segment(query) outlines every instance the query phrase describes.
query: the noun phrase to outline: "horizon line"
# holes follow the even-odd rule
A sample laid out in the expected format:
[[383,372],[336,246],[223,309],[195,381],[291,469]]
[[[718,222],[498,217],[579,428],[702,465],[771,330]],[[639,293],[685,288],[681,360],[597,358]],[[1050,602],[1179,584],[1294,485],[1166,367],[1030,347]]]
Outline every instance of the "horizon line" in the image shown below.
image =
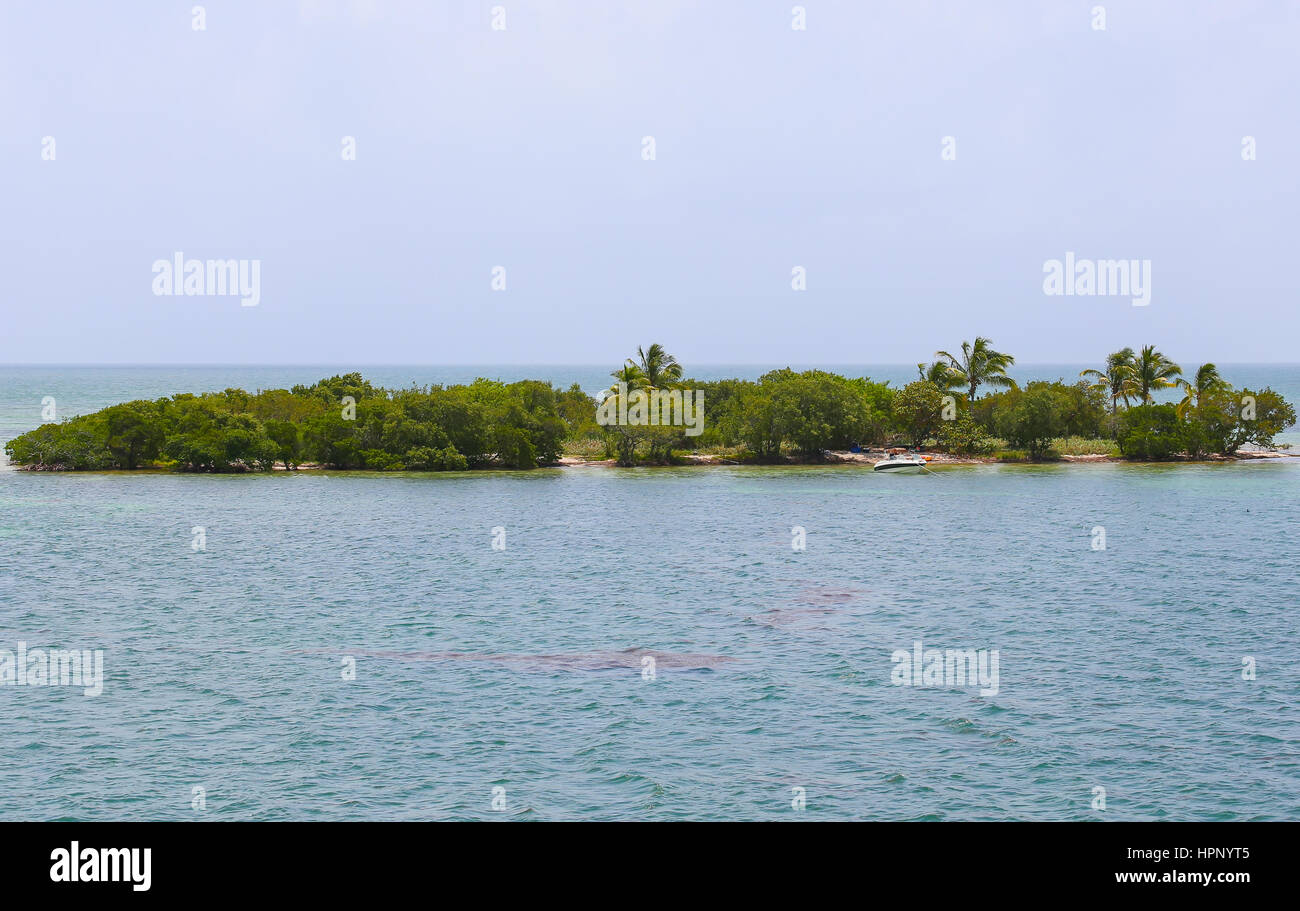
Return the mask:
[[[342,362],[198,362],[193,363],[171,362],[0,362],[0,369],[40,367],[45,368],[324,368],[337,369],[350,366],[360,368],[452,368],[489,367],[500,368],[523,367],[581,367],[604,368],[608,362],[479,362],[382,363]],[[780,363],[790,366],[829,367],[859,366],[914,368],[917,362],[859,361],[793,361],[699,361],[698,365],[710,367],[765,367]],[[1300,361],[1209,361],[1194,358],[1185,360],[1188,364],[1197,361],[1218,363],[1227,366],[1300,366]],[[1011,368],[1069,366],[1095,363],[1091,360],[1019,361]]]

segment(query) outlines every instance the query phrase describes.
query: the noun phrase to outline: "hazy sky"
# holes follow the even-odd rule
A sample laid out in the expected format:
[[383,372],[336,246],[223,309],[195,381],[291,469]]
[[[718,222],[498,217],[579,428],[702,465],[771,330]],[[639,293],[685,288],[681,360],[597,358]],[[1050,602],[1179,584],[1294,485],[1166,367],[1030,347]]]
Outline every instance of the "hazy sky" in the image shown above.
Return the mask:
[[[193,30],[192,2],[29,2],[0,6],[0,266],[5,281],[0,362],[183,363],[607,363],[658,340],[684,362],[913,363],[982,333],[1024,362],[1100,360],[1111,349],[1154,342],[1179,361],[1300,361],[1300,280],[1296,252],[1300,158],[1300,5],[1293,0],[961,2],[806,0],[806,31],[792,29],[791,0],[424,0],[255,0],[205,3],[206,29]],[[260,305],[242,308],[237,297],[154,296],[152,264],[179,251],[195,259],[260,259]],[[1127,297],[1045,296],[1043,264],[1070,251],[1078,258],[1151,260],[1151,305],[1137,309]],[[807,269],[807,291],[791,290],[792,267]],[[492,267],[505,266],[506,291],[492,291]],[[342,159],[343,136],[356,137],[356,160]],[[1257,160],[1243,160],[1244,136],[1255,137]],[[955,138],[956,160],[941,158],[943,137]],[[643,160],[642,137],[655,137],[655,160]],[[505,31],[492,29],[493,7],[505,8]],[[1096,5],[1105,5],[1105,30],[1093,29]]]

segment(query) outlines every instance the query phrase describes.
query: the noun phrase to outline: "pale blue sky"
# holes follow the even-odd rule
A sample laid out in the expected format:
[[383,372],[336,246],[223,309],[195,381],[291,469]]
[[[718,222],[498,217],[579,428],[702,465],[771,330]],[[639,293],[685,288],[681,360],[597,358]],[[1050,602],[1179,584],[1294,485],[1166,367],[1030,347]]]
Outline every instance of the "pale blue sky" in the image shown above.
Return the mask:
[[[343,0],[207,2],[205,31],[193,32],[188,2],[42,2],[0,7],[0,265],[5,283],[0,362],[205,363],[615,363],[638,345],[660,340],[685,362],[913,363],[982,333],[1024,362],[1095,361],[1117,347],[1154,342],[1181,362],[1295,361],[1300,324],[1296,247],[1300,161],[1300,5],[1295,2],[1106,2],[1106,31],[1091,28],[1093,2],[806,1],[807,31],[792,31],[789,0],[357,2]],[[261,259],[261,306],[246,309],[233,297],[154,297],[150,264],[179,250],[192,257]],[[1042,262],[1065,255],[1152,260],[1152,304],[1134,309],[1127,298],[1043,296]],[[789,290],[792,266],[808,268],[808,291]],[[508,291],[489,289],[494,265],[506,266]],[[956,137],[957,161],[941,161],[941,137]],[[342,136],[356,136],[357,161],[341,160]],[[641,160],[642,136],[656,137],[657,160]],[[506,7],[506,32],[489,27],[495,5]],[[1257,161],[1241,160],[1245,135],[1256,137]],[[56,161],[41,160],[43,136],[56,138]]]

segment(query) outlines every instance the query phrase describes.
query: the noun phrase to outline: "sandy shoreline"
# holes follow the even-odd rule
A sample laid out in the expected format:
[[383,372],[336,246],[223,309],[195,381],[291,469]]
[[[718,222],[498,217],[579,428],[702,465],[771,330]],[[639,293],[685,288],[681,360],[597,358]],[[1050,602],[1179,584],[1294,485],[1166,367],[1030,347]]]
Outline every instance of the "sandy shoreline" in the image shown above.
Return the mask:
[[[874,465],[886,457],[884,453],[832,451],[824,461],[743,462],[711,455],[687,454],[679,465],[658,467],[723,466],[792,467],[844,464]],[[960,456],[944,453],[926,453],[932,466],[997,464],[1010,465],[1026,464],[1043,465],[1067,463],[1137,463],[1118,457],[1100,454],[1064,455],[1056,459],[1037,462],[1021,461],[1003,461],[987,456]],[[1298,458],[1298,454],[1270,451],[1242,450],[1230,456],[1217,455],[1201,460],[1175,459],[1157,464],[1204,463]],[[562,457],[555,467],[567,468],[584,467],[617,467],[614,459],[590,460],[573,457]]]
[[[988,465],[1041,465],[1088,463],[1170,464],[1199,464],[1300,458],[1300,454],[1267,450],[1242,450],[1230,456],[1215,455],[1201,460],[1181,459],[1145,463],[1102,454],[1063,455],[1056,459],[1037,462],[1023,461],[1004,461],[988,456],[957,456],[945,453],[927,453],[931,466]],[[853,465],[872,466],[886,457],[880,452],[831,451],[825,460],[818,462],[792,460],[777,462],[745,462],[707,454],[685,454],[677,464],[656,466],[635,466],[663,468],[716,467],[810,467],[834,465]],[[331,469],[316,463],[303,463],[294,469],[286,469],[282,463],[277,463],[271,471],[278,472],[298,471],[313,472],[384,474],[453,474],[457,472],[420,472],[412,470],[397,472],[384,472],[371,469]],[[618,468],[615,459],[586,459],[575,457],[562,457],[556,463],[539,468]],[[131,472],[121,469],[76,472],[86,474],[153,473],[184,474],[165,468],[142,468]],[[62,472],[70,469],[41,466],[20,466],[4,463],[0,470],[36,472]],[[518,470],[502,468],[483,468],[474,471],[514,472]],[[249,471],[220,472],[226,474],[255,474],[261,472]]]

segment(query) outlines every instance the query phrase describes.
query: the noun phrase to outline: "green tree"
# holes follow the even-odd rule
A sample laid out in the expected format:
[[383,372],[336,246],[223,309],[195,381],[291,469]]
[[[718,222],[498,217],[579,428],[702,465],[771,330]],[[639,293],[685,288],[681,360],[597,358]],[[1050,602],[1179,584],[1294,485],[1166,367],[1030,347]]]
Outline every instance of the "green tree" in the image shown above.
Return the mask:
[[931,382],[947,395],[962,390],[965,384],[963,378],[954,371],[949,363],[940,360],[936,360],[927,366],[921,363],[917,364],[918,378],[923,381]]
[[646,386],[657,389],[668,387],[680,381],[682,374],[682,369],[675,358],[667,353],[660,343],[652,343],[647,350],[638,347],[637,366]]
[[1169,404],[1143,404],[1125,410],[1120,417],[1117,441],[1121,452],[1126,458],[1142,460],[1165,460],[1186,448],[1185,425],[1178,417],[1175,407]]
[[947,359],[955,382],[959,383],[968,389],[972,417],[977,388],[982,384],[997,388],[1011,388],[1017,384],[1006,374],[1006,369],[1015,363],[1013,356],[993,350],[991,340],[984,337],[977,337],[973,345],[965,340],[962,344],[960,359],[945,351],[936,351],[936,357]]
[[1153,397],[1151,392],[1161,389],[1175,387],[1174,379],[1181,374],[1181,369],[1178,365],[1161,353],[1152,344],[1143,348],[1135,360],[1133,367],[1133,376],[1138,397],[1142,403],[1150,403]]
[[960,414],[954,420],[942,421],[937,434],[937,442],[945,450],[952,453],[964,455],[984,454],[995,449],[995,441],[986,434],[978,423],[967,414]]
[[742,396],[740,408],[741,438],[751,452],[761,461],[773,461],[779,457],[783,438],[783,432],[779,421],[771,387],[757,384],[749,386]]
[[46,423],[7,442],[4,449],[13,464],[46,468],[55,468],[71,470],[97,470],[111,468],[117,463],[108,448],[106,424],[102,414],[75,417],[61,423]]
[[273,419],[264,422],[267,435],[276,446],[276,458],[282,461],[287,471],[297,469],[302,462],[303,452],[303,444],[302,433],[299,427],[290,421]]
[[315,399],[332,406],[340,403],[344,397],[350,397],[357,402],[386,395],[384,391],[374,386],[357,371],[321,380],[309,387],[298,385],[291,390],[292,394]]
[[464,470],[468,469],[468,461],[451,446],[440,449],[429,447],[419,447],[411,450],[406,453],[403,460],[407,469],[415,471],[441,471]]
[[578,383],[573,383],[566,391],[556,393],[556,403],[557,411],[567,428],[566,437],[573,439],[600,436],[600,427],[595,420],[596,401],[582,390]]
[[361,451],[362,447],[356,431],[356,422],[344,420],[338,411],[332,409],[308,422],[303,432],[306,450],[314,461],[335,468],[345,469],[359,467],[362,463]]
[[1136,355],[1130,346],[1108,355],[1104,372],[1093,369],[1083,370],[1079,376],[1096,378],[1091,387],[1108,396],[1111,414],[1116,415],[1118,408],[1118,404],[1121,398],[1127,408],[1129,402],[1129,398],[1136,395],[1135,367]]
[[483,467],[489,464],[493,457],[491,434],[492,427],[486,410],[481,402],[475,399],[468,388],[461,386],[442,390],[434,397],[432,410],[434,422],[443,430],[452,446],[467,459],[471,467]]
[[617,395],[620,391],[620,385],[631,391],[643,387],[647,384],[641,369],[629,359],[624,365],[610,374],[615,382],[606,392],[602,400],[610,395]]
[[862,396],[846,378],[820,370],[812,370],[796,374],[785,372],[770,374],[759,382],[772,387],[773,412],[782,437],[793,443],[805,458],[821,459],[825,450],[843,449],[863,437],[870,420],[867,404]]
[[1264,449],[1274,448],[1274,436],[1296,425],[1297,415],[1295,407],[1270,388],[1254,391],[1247,389],[1234,390],[1224,387],[1203,400],[1200,410],[1213,408],[1215,412],[1230,414],[1231,428],[1220,451],[1226,453],[1234,452],[1247,443],[1252,443]]
[[106,444],[116,463],[129,470],[137,468],[141,459],[155,459],[159,454],[159,450],[166,438],[160,415],[152,403],[147,401],[136,401],[107,408],[103,413],[107,435]]
[[1082,380],[1068,385],[1060,380],[1046,385],[1057,401],[1059,420],[1059,431],[1057,435],[1062,437],[1077,436],[1091,439],[1099,437],[1107,417],[1105,393]]
[[850,386],[865,406],[866,421],[853,441],[865,445],[880,445],[886,441],[893,423],[892,402],[897,390],[890,387],[889,382],[874,382],[865,377],[849,380]]
[[1019,398],[1015,405],[1002,419],[1002,434],[1013,446],[1026,448],[1031,459],[1040,460],[1048,449],[1052,439],[1061,434],[1061,417],[1060,400],[1049,384],[1031,384]]
[[638,347],[636,360],[629,358],[623,366],[611,373],[616,382],[609,393],[617,392],[619,383],[625,383],[627,390],[668,388],[680,381],[682,374],[682,368],[673,356],[669,355],[660,343],[653,343],[647,348]]
[[943,391],[933,383],[923,379],[908,384],[898,391],[893,398],[892,407],[896,427],[911,443],[912,447],[920,447],[936,432],[942,423]]
[[1184,397],[1177,407],[1180,418],[1185,417],[1190,409],[1198,408],[1205,397],[1227,386],[1213,363],[1206,363],[1199,367],[1192,382],[1181,378],[1174,384],[1185,392]]

